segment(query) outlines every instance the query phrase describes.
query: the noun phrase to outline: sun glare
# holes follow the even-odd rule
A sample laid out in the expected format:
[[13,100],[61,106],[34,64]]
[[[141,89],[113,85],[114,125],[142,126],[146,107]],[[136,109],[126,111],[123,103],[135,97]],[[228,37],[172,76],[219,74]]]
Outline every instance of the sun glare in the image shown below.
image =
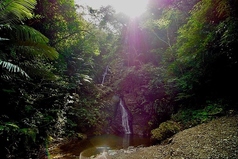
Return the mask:
[[117,10],[115,11],[122,12],[132,18],[139,16],[144,12],[145,12],[147,3],[147,0],[113,0],[110,1],[114,1],[113,2],[112,6]]
[[149,0],[75,0],[76,3],[81,4],[85,4],[92,7],[96,9],[100,8],[101,6],[105,6],[110,5],[115,9],[117,13],[121,12],[132,18],[138,17],[139,16],[144,12],[145,12],[148,1]]

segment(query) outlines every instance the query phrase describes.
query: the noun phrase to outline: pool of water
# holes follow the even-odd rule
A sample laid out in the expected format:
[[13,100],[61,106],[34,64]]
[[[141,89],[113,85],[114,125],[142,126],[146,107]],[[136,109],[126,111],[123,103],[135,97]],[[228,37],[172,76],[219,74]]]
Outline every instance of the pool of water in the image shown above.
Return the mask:
[[[151,137],[144,137],[136,135],[128,134],[123,135],[119,136],[106,134],[106,135],[95,136],[87,139],[84,142],[84,143],[85,149],[83,149],[81,155],[86,156],[84,157],[89,157],[93,155],[95,155],[104,151],[122,149],[126,149],[131,146],[137,147],[140,146],[147,147],[152,145],[155,143],[149,138]],[[85,144],[88,144],[88,146],[86,145]]]

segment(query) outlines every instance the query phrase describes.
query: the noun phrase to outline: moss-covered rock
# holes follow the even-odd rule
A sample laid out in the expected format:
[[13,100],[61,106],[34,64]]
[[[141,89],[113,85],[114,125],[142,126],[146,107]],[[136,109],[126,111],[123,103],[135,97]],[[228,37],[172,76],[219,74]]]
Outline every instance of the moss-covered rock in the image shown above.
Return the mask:
[[156,140],[158,141],[162,141],[170,137],[180,131],[180,127],[179,124],[173,121],[169,120],[169,121],[164,122],[160,124],[158,128],[152,130],[151,132],[152,136],[151,137]]

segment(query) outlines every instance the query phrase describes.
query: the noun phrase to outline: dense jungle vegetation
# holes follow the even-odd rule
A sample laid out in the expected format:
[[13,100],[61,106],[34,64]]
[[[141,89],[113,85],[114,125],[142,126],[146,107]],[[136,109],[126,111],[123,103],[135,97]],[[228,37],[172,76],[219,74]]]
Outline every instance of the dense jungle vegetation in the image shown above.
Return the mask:
[[[93,130],[94,134],[101,134],[110,115],[103,110],[109,109],[108,101],[111,93],[123,94],[123,91],[131,91],[139,87],[142,94],[137,100],[144,106],[144,110],[156,114],[166,112],[166,116],[158,116],[151,125],[155,127],[162,121],[169,119],[183,122],[185,126],[200,123],[215,115],[219,115],[229,110],[237,110],[237,105],[238,73],[238,17],[238,0],[149,0],[148,9],[142,16],[135,19],[130,19],[122,13],[116,13],[112,7],[108,6],[96,10],[92,8],[75,5],[74,0],[0,0],[0,94],[1,98],[0,117],[0,158],[38,158],[47,146],[51,139],[69,137],[86,133]],[[101,85],[103,73],[108,65],[109,71],[104,83],[105,86]],[[86,19],[85,15],[91,18]]]

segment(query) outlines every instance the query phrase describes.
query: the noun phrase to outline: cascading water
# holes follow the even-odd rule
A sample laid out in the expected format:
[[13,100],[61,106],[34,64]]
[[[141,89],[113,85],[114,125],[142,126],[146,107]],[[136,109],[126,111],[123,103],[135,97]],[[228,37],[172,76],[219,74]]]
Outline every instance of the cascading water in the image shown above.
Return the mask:
[[102,86],[104,84],[105,78],[108,72],[109,66],[107,65],[105,72],[103,74],[103,78],[101,84]]
[[129,115],[125,107],[122,99],[121,98],[119,104],[121,111],[121,113],[122,117],[121,115],[122,119],[122,126],[124,129],[124,133],[127,134],[132,134],[132,132],[130,126],[129,119]]
[[121,112],[122,126],[124,130],[124,134],[123,138],[122,143],[123,148],[126,148],[130,146],[130,142],[132,133],[130,125],[130,117],[128,112],[126,108],[125,107],[124,101],[120,98],[119,105]]

